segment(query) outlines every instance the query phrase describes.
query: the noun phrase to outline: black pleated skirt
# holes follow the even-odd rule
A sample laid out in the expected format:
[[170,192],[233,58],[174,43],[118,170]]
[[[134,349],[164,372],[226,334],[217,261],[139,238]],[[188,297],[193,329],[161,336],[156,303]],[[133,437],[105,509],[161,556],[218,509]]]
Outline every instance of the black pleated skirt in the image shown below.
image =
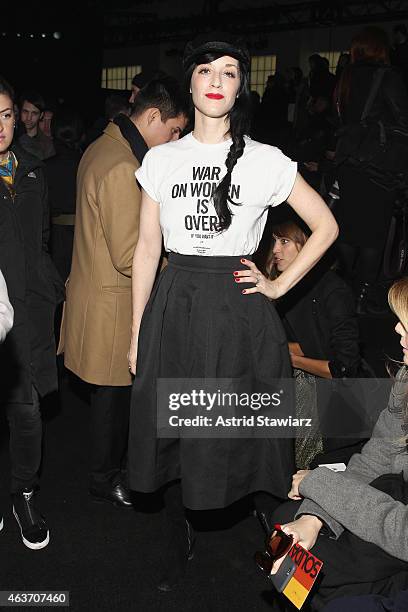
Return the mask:
[[273,304],[262,294],[244,295],[240,291],[249,284],[235,283],[232,271],[244,269],[239,257],[206,257],[170,254],[168,266],[161,272],[143,315],[139,336],[136,374],[132,391],[129,446],[129,484],[134,491],[151,492],[176,479],[181,479],[184,506],[194,510],[222,508],[251,493],[262,490],[286,499],[295,468],[293,440],[286,438],[244,439],[230,438],[226,439],[158,438],[156,424],[157,378],[232,378],[249,382],[252,389],[266,385],[273,379],[292,377],[285,333]]

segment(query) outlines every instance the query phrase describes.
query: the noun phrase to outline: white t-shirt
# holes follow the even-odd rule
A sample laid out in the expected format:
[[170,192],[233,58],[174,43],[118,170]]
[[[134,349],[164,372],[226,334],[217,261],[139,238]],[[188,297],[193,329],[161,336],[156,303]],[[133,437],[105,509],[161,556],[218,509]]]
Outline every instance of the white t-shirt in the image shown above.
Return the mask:
[[297,164],[284,155],[279,149],[246,138],[243,156],[239,158],[232,172],[230,196],[238,205],[228,204],[233,214],[231,226],[225,231],[220,233],[215,230],[218,220],[212,200],[212,193],[226,173],[225,161],[232,141],[228,140],[215,144],[201,144],[191,133],[179,140],[154,147],[146,153],[141,167],[136,171],[137,180],[150,197],[160,204],[160,221],[166,251],[189,255],[218,256],[238,256],[255,252],[261,239],[267,217],[267,207],[278,205],[287,199],[293,187],[297,170]]

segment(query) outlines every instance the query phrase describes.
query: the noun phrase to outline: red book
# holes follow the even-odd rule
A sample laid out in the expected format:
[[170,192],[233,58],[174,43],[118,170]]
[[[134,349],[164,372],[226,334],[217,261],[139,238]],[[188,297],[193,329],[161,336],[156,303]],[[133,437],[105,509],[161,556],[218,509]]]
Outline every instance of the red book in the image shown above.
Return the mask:
[[310,552],[298,544],[294,544],[288,553],[296,565],[296,569],[294,574],[283,591],[284,595],[300,610],[307,597],[324,563]]

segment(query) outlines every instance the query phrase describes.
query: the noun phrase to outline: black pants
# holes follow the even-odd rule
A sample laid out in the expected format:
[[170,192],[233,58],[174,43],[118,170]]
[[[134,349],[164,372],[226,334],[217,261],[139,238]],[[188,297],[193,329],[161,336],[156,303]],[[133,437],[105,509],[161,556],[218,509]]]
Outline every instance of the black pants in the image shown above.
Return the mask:
[[[374,544],[366,542],[345,530],[336,541],[326,535],[320,535],[311,551],[325,564],[308,600],[314,610],[321,610],[326,603],[336,598],[352,595],[378,594],[391,595],[408,587],[408,564],[390,555]],[[273,513],[271,522],[283,524],[293,521],[301,501],[291,501],[283,504]]]
[[38,392],[37,392],[33,385],[32,390],[32,404],[14,403],[6,405],[6,412],[9,425],[10,433],[11,483],[11,492],[16,493],[25,488],[31,488],[37,486],[38,482],[38,472],[41,461],[42,431],[42,425]]
[[116,387],[110,386],[93,386],[91,393],[91,445],[92,449],[91,458],[91,486],[103,485],[108,483],[114,485],[121,481],[121,473],[126,457],[128,441],[129,417],[131,386]]
[[383,248],[367,247],[359,247],[338,241],[337,246],[337,250],[343,275],[349,282],[354,284],[359,290],[361,283],[373,284],[377,280],[383,255]]

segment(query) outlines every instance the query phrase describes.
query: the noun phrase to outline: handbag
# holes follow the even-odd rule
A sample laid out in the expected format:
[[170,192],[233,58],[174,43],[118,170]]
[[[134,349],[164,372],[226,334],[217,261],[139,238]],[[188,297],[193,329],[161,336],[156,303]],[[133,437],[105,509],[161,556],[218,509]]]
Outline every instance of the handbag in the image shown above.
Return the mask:
[[382,121],[370,118],[370,113],[385,74],[389,68],[385,66],[380,66],[374,74],[373,81],[359,123],[342,126],[337,132],[338,138],[335,160],[337,166],[345,162],[366,174],[370,179],[384,189],[393,190],[408,183],[408,132],[397,126],[385,125]]

